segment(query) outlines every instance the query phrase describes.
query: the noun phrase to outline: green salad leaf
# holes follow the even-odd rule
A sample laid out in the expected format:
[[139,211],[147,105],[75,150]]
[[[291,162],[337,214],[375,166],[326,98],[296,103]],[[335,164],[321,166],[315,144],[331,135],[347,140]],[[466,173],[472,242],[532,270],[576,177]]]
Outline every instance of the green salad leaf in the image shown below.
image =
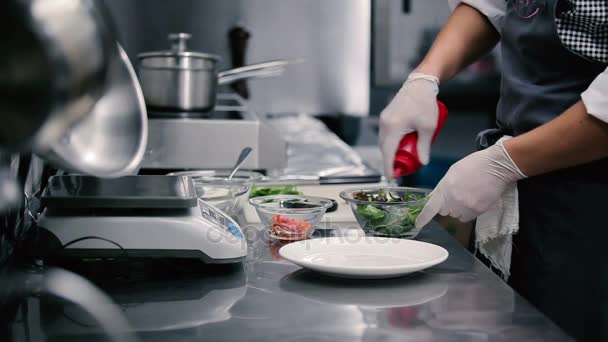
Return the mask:
[[357,209],[358,214],[365,218],[366,220],[380,224],[385,220],[386,216],[386,211],[382,210],[371,205],[359,205]]
[[403,219],[408,223],[412,225],[415,225],[415,223],[424,206],[425,205],[419,205],[417,206],[413,206],[407,209],[406,217]]
[[289,195],[302,195],[303,193],[299,191],[295,185],[289,184],[290,185],[281,186],[259,187],[258,188],[255,184],[252,188],[249,198],[253,198],[257,197],[273,195],[282,195],[280,194]]
[[[394,236],[400,236],[414,229],[416,220],[424,207],[424,203],[419,204],[406,207],[399,205],[382,205],[382,203],[402,201],[406,198],[411,201],[417,201],[424,200],[425,197],[407,193],[397,200],[390,194],[383,194],[374,198],[374,202],[379,202],[378,205],[366,204],[357,205],[356,209],[356,213],[364,229],[379,235]],[[364,195],[360,195],[359,199],[363,200]],[[365,196],[370,196],[366,193]]]
[[362,191],[353,193],[353,198],[357,200],[372,202],[386,203],[397,202],[403,202],[418,201],[424,199],[425,196],[407,191],[402,195],[396,194],[389,191],[385,189],[380,189],[379,191],[372,193]]

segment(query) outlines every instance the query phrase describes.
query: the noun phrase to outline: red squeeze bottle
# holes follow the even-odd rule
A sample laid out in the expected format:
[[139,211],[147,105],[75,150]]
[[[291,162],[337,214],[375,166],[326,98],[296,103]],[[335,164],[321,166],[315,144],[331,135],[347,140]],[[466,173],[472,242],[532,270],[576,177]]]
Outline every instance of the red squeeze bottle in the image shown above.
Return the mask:
[[[422,167],[422,165],[419,159],[417,151],[417,143],[418,137],[417,132],[413,132],[405,135],[402,139],[397,150],[393,166],[393,178],[397,179],[402,176],[407,176],[412,174]],[[433,144],[447,117],[448,111],[445,105],[441,102],[437,101],[439,111],[438,116],[438,123],[432,139]]]

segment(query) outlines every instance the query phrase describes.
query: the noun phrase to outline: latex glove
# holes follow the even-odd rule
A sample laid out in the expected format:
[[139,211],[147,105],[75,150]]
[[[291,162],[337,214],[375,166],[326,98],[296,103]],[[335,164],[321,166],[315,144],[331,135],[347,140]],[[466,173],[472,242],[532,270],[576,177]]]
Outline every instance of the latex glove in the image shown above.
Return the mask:
[[454,217],[463,222],[471,221],[486,211],[495,203],[510,184],[526,177],[515,164],[502,144],[509,138],[503,138],[494,145],[486,149],[472,154],[464,158],[453,165],[431,193],[428,201],[417,219],[416,227],[420,228],[428,223],[437,214]]
[[439,81],[436,77],[419,73],[412,73],[393,99],[380,115],[379,139],[380,147],[383,156],[385,177],[389,180],[393,178],[393,162],[400,142],[404,135],[416,131],[418,135],[417,152],[422,165],[428,164],[430,154],[432,138],[438,122],[438,114],[437,97]]

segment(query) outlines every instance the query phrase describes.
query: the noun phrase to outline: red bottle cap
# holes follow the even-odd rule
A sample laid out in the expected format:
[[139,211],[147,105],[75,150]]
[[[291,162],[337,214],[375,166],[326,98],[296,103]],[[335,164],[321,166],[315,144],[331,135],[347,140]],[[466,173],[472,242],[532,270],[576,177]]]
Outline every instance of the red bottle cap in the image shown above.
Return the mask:
[[[402,138],[395,156],[393,167],[393,178],[397,179],[402,176],[406,176],[412,174],[422,167],[422,164],[419,159],[417,151],[417,144],[418,136],[416,132],[407,134]],[[439,111],[437,127],[432,138],[432,142],[433,144],[446,119],[448,112],[446,107],[442,102],[437,101]]]

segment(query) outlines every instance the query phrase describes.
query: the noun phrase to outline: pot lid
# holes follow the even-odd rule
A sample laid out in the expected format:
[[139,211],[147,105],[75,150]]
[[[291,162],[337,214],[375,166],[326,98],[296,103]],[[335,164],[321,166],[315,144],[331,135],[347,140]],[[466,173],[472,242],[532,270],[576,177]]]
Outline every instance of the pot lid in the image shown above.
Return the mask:
[[187,33],[172,33],[168,35],[168,39],[171,43],[171,50],[148,52],[138,54],[138,58],[141,60],[149,58],[161,57],[162,58],[167,57],[175,59],[178,58],[198,58],[208,60],[219,61],[220,57],[216,55],[187,50],[187,40],[191,38],[191,34]]

